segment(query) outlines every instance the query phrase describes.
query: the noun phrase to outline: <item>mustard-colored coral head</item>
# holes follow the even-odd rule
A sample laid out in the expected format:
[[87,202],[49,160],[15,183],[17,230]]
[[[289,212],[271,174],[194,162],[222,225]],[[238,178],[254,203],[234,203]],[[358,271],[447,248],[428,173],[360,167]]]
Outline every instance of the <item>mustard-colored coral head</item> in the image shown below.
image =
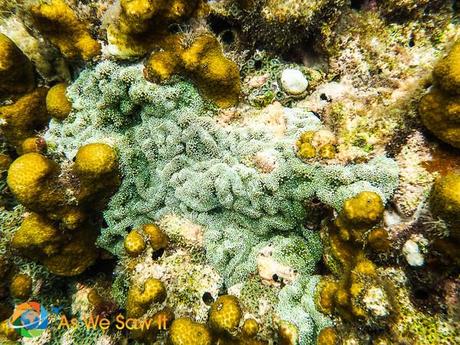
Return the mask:
[[144,224],[143,229],[144,233],[148,236],[150,244],[154,251],[161,250],[159,249],[164,249],[167,247],[169,240],[167,235],[162,231],[158,225],[154,224]]
[[212,345],[212,336],[209,330],[205,325],[194,322],[187,318],[180,318],[173,321],[169,333],[169,340],[172,345]]
[[135,285],[131,286],[128,293],[127,300],[127,313],[129,317],[140,317],[146,313],[152,303],[162,303],[166,298],[167,294],[166,289],[164,285],[159,279],[153,278],[148,278],[142,286]]
[[320,331],[317,341],[317,345],[336,345],[338,340],[337,333],[333,327],[326,327]]
[[21,204],[26,205],[36,204],[47,192],[47,185],[43,182],[45,181],[54,174],[58,172],[59,168],[57,164],[38,153],[27,153],[16,159],[10,166],[8,171],[7,182],[10,189],[13,194]]
[[246,319],[242,327],[242,334],[246,337],[251,338],[256,336],[259,330],[259,325],[255,319]]
[[438,63],[434,70],[434,74],[435,80],[439,85],[441,89],[451,94],[460,95],[460,41],[457,41],[447,56]]
[[10,285],[10,292],[13,297],[16,298],[20,299],[25,300],[29,298],[32,292],[32,279],[29,275],[25,274],[16,274],[12,279]]
[[58,83],[49,89],[46,99],[46,105],[49,115],[57,119],[62,120],[66,118],[69,114],[72,109],[72,104],[67,98],[66,93],[67,87],[67,83]]
[[242,314],[241,308],[238,301],[237,297],[229,295],[223,295],[218,298],[211,306],[209,317],[209,321],[210,325],[214,330],[222,332],[232,332],[238,327]]
[[437,179],[435,183],[431,194],[430,201],[431,210],[436,217],[440,217],[448,223],[450,227],[451,236],[458,238],[460,238],[460,173],[453,173],[453,172]]
[[86,25],[80,20],[72,9],[64,0],[51,0],[46,3],[41,3],[30,7],[30,12],[36,28],[59,49],[64,57],[71,59],[75,59],[80,58],[84,60],[88,60],[94,57],[100,53],[100,45],[96,40],[92,38]]
[[128,255],[133,256],[137,256],[143,252],[145,248],[145,243],[144,239],[141,234],[137,231],[133,230],[125,237],[124,244],[125,250]]
[[104,176],[104,175],[112,173],[117,170],[117,156],[115,150],[107,144],[97,143],[83,145],[78,151],[75,159],[74,170],[81,176],[88,178],[95,178]]
[[342,212],[343,216],[349,224],[358,226],[373,225],[380,221],[383,215],[384,207],[381,197],[375,192],[364,191],[353,197],[345,201]]
[[294,345],[298,344],[299,334],[299,332],[296,326],[290,322],[283,320],[279,322],[278,332],[279,342],[280,345]]

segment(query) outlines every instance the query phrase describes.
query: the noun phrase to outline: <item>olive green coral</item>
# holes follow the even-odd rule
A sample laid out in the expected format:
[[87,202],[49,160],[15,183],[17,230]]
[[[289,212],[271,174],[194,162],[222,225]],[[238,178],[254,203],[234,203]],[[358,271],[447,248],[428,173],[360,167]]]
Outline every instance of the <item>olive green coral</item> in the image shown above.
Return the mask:
[[29,275],[25,274],[16,274],[12,279],[10,285],[10,292],[13,297],[16,298],[25,300],[25,299],[29,298],[32,292],[32,279]]
[[72,109],[72,105],[66,96],[67,83],[58,83],[49,89],[46,99],[46,105],[49,115],[57,119],[62,120],[66,118]]
[[131,256],[137,256],[143,252],[145,248],[145,242],[143,237],[138,231],[132,230],[125,238],[124,243],[124,247],[127,254]]
[[98,255],[98,251],[94,244],[97,234],[91,227],[87,226],[81,228],[77,231],[70,232],[64,232],[57,227],[55,223],[44,217],[35,213],[30,213],[24,220],[20,227],[15,233],[13,238],[11,244],[14,249],[18,250],[21,255],[40,261],[54,274],[65,276],[71,276],[80,274],[87,268],[93,264]]
[[68,6],[64,0],[52,0],[48,3],[40,3],[30,7],[30,11],[35,27],[58,48],[65,58],[72,59],[78,59],[89,60],[100,53],[100,45],[96,40],[92,38],[87,27],[83,22],[79,20],[75,12]]
[[460,62],[460,42],[456,42],[449,54],[436,65],[433,74],[435,84],[432,90],[422,98],[419,107],[419,111],[423,124],[441,140],[455,147],[460,148]]
[[235,330],[238,326],[242,315],[242,311],[238,301],[237,297],[230,295],[223,295],[218,298],[212,305],[210,310],[209,319],[210,324],[213,329],[219,332],[231,332]]
[[107,30],[107,36],[111,53],[123,58],[142,56],[156,46],[161,46],[168,41],[171,35],[167,28],[174,24],[179,24],[189,19],[198,15],[202,8],[204,2],[201,0],[194,0],[190,1],[180,0],[169,1],[163,0],[158,1],[148,0],[120,0],[118,7],[119,16],[116,19],[110,18],[110,24]]

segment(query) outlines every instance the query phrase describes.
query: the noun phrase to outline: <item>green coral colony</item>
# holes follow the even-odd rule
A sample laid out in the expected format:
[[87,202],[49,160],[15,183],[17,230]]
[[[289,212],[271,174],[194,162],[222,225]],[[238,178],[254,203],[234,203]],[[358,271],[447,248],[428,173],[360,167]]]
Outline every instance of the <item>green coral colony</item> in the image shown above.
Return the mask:
[[[312,345],[460,344],[460,6],[457,1],[439,0],[116,0],[0,0],[0,344]],[[17,312],[27,303],[37,302],[48,311],[46,327],[26,325],[40,330],[31,335],[20,330],[26,319]]]

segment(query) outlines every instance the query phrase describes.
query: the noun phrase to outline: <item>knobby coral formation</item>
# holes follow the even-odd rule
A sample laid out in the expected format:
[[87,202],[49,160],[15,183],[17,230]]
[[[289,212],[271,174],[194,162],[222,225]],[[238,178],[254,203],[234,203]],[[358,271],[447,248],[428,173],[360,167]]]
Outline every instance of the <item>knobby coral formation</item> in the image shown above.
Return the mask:
[[92,37],[84,23],[79,20],[74,12],[64,0],[53,0],[48,3],[41,3],[31,6],[30,13],[34,24],[37,29],[58,48],[65,58],[72,59],[78,59],[88,60],[94,57],[100,53],[100,44]]
[[[0,2],[0,343],[69,344],[269,345],[392,344],[451,344],[460,343],[458,296],[460,288],[458,247],[460,230],[458,134],[459,58],[457,6],[445,1],[243,0],[119,0],[36,0]],[[24,324],[39,311],[46,320],[34,329]],[[420,122],[447,145],[439,142],[420,126]]]
[[240,84],[238,68],[235,63],[230,60],[223,55],[219,42],[213,35],[205,34],[197,38],[189,47],[184,49],[178,44],[174,45],[167,50],[153,53],[148,60],[146,64],[146,77],[150,80],[156,82],[162,82],[181,72],[191,77],[205,97],[210,99],[216,103],[219,107],[228,107],[236,104],[238,100],[240,92]]

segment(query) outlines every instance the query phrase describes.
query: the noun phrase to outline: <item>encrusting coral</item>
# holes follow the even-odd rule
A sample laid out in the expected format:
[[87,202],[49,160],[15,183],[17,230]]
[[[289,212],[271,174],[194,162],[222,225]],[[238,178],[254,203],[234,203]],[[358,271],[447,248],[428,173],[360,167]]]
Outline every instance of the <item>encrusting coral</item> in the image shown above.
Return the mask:
[[169,49],[158,52],[154,52],[149,58],[146,64],[145,74],[147,79],[156,82],[163,82],[169,79],[174,75],[179,74],[184,74],[192,79],[202,94],[207,98],[211,100],[221,107],[225,108],[236,104],[240,94],[240,86],[239,71],[237,65],[223,55],[221,46],[216,38],[210,34],[205,34],[196,38],[190,46],[185,48],[178,44],[173,45]]
[[57,47],[65,58],[70,59],[77,59],[90,60],[99,54],[101,48],[99,43],[91,35],[85,23],[79,20],[72,8],[68,6],[64,0],[52,0],[47,3],[41,3],[30,6],[29,11],[35,27],[43,36],[51,41],[51,43]]
[[31,213],[23,222],[19,228],[15,233],[10,245],[22,255],[41,262],[54,274],[65,276],[70,276],[77,275],[81,273],[94,263],[98,255],[98,251],[94,244],[97,236],[97,231],[88,225],[80,226],[78,230],[66,231],[59,229],[57,225],[48,219],[36,213]]
[[460,148],[460,125],[459,127],[460,116],[460,42],[456,42],[448,55],[437,64],[433,72],[433,77],[435,83],[431,91],[422,98],[419,107],[419,111],[423,124],[441,140],[455,147]]

